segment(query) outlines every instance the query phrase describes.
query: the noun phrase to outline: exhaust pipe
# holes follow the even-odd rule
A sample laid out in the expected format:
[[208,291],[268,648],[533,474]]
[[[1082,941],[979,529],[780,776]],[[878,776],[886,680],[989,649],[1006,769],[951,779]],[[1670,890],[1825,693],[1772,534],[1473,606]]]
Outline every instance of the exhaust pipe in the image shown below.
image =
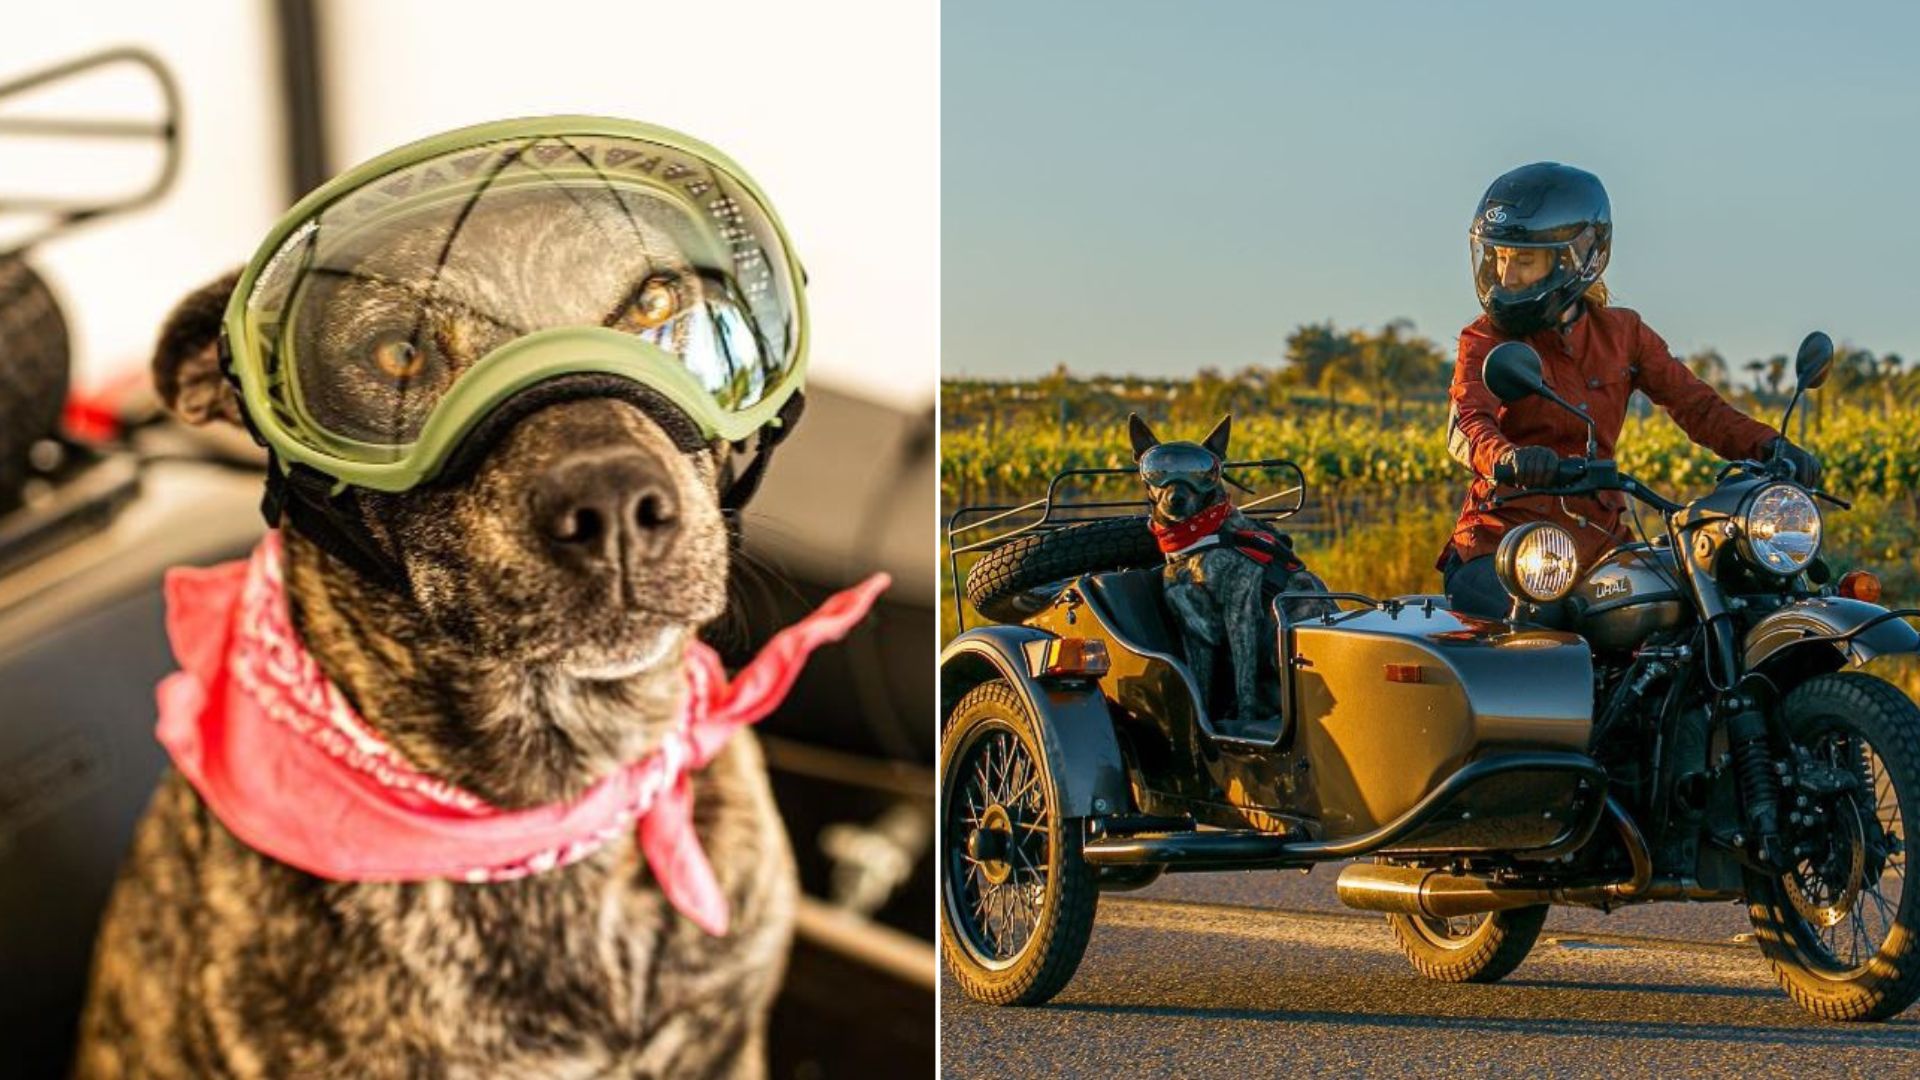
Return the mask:
[[1378,864],[1353,864],[1344,869],[1337,880],[1338,899],[1350,908],[1440,919],[1505,910],[1546,902],[1545,890],[1505,888],[1479,875],[1456,875],[1443,870]]
[[1499,884],[1487,875],[1452,873],[1444,870],[1383,864],[1352,864],[1342,871],[1337,881],[1337,894],[1341,902],[1350,908],[1440,919],[1487,913],[1547,903],[1603,905],[1646,898],[1653,881],[1652,858],[1642,835],[1626,811],[1609,795],[1605,805],[1631,861],[1632,871],[1628,880],[1598,885],[1546,888],[1525,888]]

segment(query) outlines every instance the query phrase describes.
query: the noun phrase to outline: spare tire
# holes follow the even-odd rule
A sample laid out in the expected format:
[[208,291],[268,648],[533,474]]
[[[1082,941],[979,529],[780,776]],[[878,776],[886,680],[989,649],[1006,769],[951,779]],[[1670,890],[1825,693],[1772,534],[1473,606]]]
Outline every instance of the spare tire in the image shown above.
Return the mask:
[[1021,535],[984,555],[968,572],[965,583],[966,599],[982,616],[1001,623],[1017,623],[1043,609],[1051,601],[1055,590],[1042,588],[1088,572],[1159,566],[1164,560],[1143,516],[1097,520]]

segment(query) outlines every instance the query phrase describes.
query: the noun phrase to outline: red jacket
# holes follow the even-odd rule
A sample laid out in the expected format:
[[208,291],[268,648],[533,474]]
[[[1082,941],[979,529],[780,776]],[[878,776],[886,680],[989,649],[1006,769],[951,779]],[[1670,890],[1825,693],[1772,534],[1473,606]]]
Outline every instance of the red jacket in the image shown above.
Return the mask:
[[[1587,427],[1553,402],[1536,396],[1503,405],[1482,382],[1482,364],[1491,347],[1509,339],[1483,316],[1462,330],[1450,394],[1449,451],[1475,472],[1454,530],[1436,565],[1444,568],[1448,551],[1457,551],[1463,561],[1492,553],[1508,527],[1546,517],[1572,530],[1583,571],[1614,545],[1633,538],[1622,521],[1625,495],[1604,491],[1596,497],[1531,497],[1490,510],[1484,504],[1497,490],[1490,478],[1496,460],[1514,446],[1541,444],[1567,457],[1584,454]],[[1591,307],[1567,328],[1542,330],[1523,339],[1540,353],[1546,383],[1559,395],[1594,418],[1598,457],[1612,459],[1631,393],[1637,389],[1664,408],[1693,441],[1728,459],[1755,458],[1777,431],[1740,413],[1672,356],[1665,342],[1629,308]],[[1518,489],[1501,485],[1498,493],[1509,494]]]

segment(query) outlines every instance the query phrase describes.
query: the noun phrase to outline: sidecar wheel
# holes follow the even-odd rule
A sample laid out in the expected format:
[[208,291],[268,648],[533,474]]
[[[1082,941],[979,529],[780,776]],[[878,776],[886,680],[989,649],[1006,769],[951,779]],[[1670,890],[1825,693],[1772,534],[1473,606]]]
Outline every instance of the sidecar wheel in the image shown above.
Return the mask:
[[1099,894],[1096,871],[1083,860],[1083,818],[1064,818],[1035,727],[1020,696],[1002,679],[976,686],[956,705],[942,741],[941,870],[941,943],[948,970],[962,991],[975,1000],[997,1005],[1036,1005],[1049,999],[1069,981],[1086,949]]
[[1746,884],[1755,939],[1784,990],[1806,1011],[1833,1021],[1879,1021],[1897,1015],[1920,997],[1920,895],[1907,879],[1914,833],[1909,823],[1920,819],[1920,708],[1889,682],[1857,672],[1819,675],[1793,690],[1782,704],[1782,719],[1795,742],[1812,753],[1814,762],[1855,774],[1855,788],[1814,801],[1821,820],[1832,823],[1818,832],[1800,830],[1793,839],[1812,848],[1790,871],[1775,878],[1748,870]]
[[1392,914],[1386,918],[1402,950],[1417,971],[1435,981],[1493,983],[1514,971],[1529,953],[1542,930],[1549,908],[1544,904],[1472,916],[1444,919]]

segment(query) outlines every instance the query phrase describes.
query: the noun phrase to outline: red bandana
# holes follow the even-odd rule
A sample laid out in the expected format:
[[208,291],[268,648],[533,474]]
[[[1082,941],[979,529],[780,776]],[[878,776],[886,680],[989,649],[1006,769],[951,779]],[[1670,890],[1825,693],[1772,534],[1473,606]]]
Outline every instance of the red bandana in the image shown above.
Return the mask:
[[1169,555],[1177,554],[1194,547],[1216,534],[1234,509],[1232,502],[1225,499],[1184,520],[1168,525],[1150,522],[1149,526],[1162,552]]
[[713,759],[734,731],[769,714],[789,691],[809,652],[850,632],[890,581],[883,573],[834,596],[804,620],[783,630],[729,683],[716,653],[695,639],[684,646],[688,693],[684,712],[658,749],[601,779],[574,801],[515,811],[492,808],[470,792],[417,771],[361,720],[305,651],[287,619],[278,533],[269,532],[249,560],[203,569],[174,568],[166,577],[168,634],[181,669],[160,683],[158,736],[178,769],[233,835],[265,855],[330,880],[371,882],[500,881],[534,874],[582,859],[633,827],[651,873],[672,905],[712,935],[727,932],[727,904],[692,826],[691,772]]

